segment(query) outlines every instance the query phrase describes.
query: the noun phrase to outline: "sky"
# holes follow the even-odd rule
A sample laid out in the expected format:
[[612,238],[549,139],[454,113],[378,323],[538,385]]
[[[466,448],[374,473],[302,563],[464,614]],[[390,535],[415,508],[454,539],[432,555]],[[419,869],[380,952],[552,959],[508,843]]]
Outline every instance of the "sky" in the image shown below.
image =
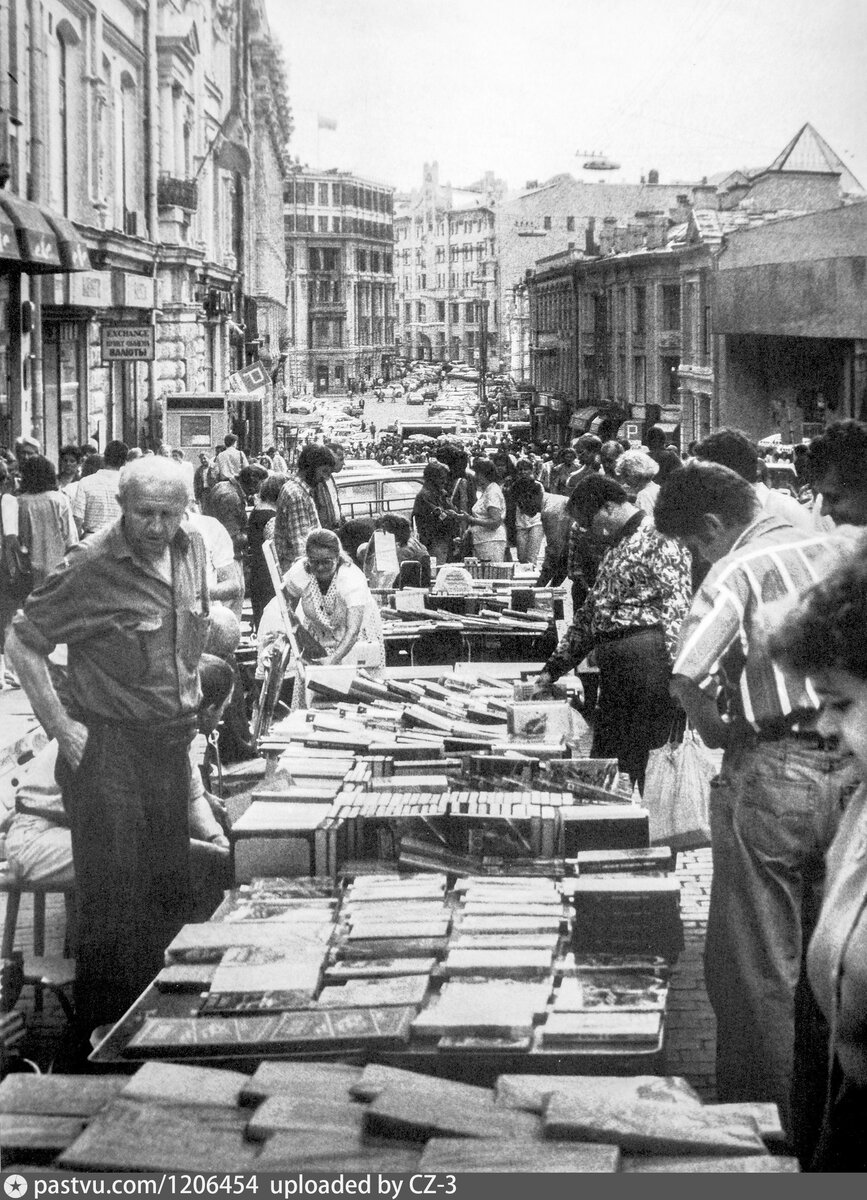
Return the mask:
[[[513,189],[565,172],[587,179],[634,182],[655,167],[662,182],[694,181],[732,168],[767,166],[807,120],[813,124],[867,189],[867,69],[867,4],[862,0],[512,0],[266,0],[271,27],[285,48],[295,129],[289,152],[313,168],[337,167],[404,190],[420,186],[424,162],[438,160],[441,181],[466,186],[491,169]],[[598,152],[621,165],[617,172],[583,171],[581,155]],[[321,117],[337,122],[337,131],[317,128]]]

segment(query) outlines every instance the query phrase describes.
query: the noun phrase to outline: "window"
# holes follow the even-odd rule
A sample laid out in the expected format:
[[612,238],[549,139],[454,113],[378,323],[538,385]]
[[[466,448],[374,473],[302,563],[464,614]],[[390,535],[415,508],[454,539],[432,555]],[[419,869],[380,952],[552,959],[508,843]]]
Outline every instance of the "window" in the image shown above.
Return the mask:
[[341,219],[338,217],[332,217],[332,231],[338,234],[341,230]]
[[680,294],[680,286],[676,284],[666,284],[661,287],[662,311],[662,328],[668,331],[681,329]]
[[318,231],[323,233],[327,233],[329,224],[327,216],[318,216]]
[[633,333],[638,334],[644,334],[646,331],[646,287],[635,287],[633,290]]
[[370,257],[370,268],[373,273],[380,273],[381,267],[381,258],[379,252],[371,252]]
[[411,302],[407,301],[404,306],[405,312],[405,322],[409,324],[412,320],[412,309]]
[[473,303],[466,303],[466,323],[474,323],[476,319],[474,309],[475,307]]
[[459,305],[454,302],[451,306],[451,317],[452,323],[458,324],[460,320],[460,316]]
[[318,188],[319,200],[319,204],[322,206],[328,206],[329,200],[329,188],[327,183],[320,183]]
[[420,290],[427,290],[427,277],[425,273],[422,273],[419,278],[419,284]]
[[360,251],[356,251],[356,269],[360,272],[367,272],[367,255],[365,251],[358,250]]
[[332,186],[332,205],[336,207],[343,205],[342,204],[341,184],[335,182]]
[[710,355],[711,323],[711,311],[709,306],[704,306],[702,312],[701,347],[702,357],[705,362],[709,359]]
[[646,360],[644,356],[634,356],[632,361],[633,369],[633,386],[632,390],[633,402],[637,404],[642,404],[646,403]]
[[416,301],[417,322],[423,322],[426,320],[426,306],[424,301]]
[[575,220],[574,216],[570,216],[566,218],[566,230],[570,232],[574,232],[575,226]]
[[550,230],[552,227],[552,218],[549,216],[545,216],[543,219],[543,228],[546,230]]
[[438,322],[445,322],[445,301],[436,301],[436,318]]

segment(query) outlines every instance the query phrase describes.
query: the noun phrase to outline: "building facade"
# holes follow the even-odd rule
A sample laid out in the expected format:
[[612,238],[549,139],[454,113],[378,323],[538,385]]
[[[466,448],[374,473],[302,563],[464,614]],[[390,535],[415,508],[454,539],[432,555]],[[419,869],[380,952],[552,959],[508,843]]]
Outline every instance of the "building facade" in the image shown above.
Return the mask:
[[284,220],[287,273],[288,330],[287,353],[287,397],[315,394],[346,393],[362,382],[389,374],[394,347],[395,307],[393,269],[393,189],[334,169],[321,172],[295,166],[284,188]]
[[424,165],[422,188],[398,198],[395,210],[395,271],[397,298],[396,353],[410,359],[465,361],[473,367],[485,362],[492,370],[501,367],[499,285],[495,208],[506,188],[488,172],[479,183],[462,189],[440,184],[437,162]]
[[[816,223],[860,232],[859,221],[849,214],[860,208],[861,187],[811,126],[804,126],[769,168],[748,174],[737,172],[677,195],[670,211],[588,221],[583,248],[540,260],[525,282],[529,300],[530,356],[540,434],[560,440],[588,430],[609,438],[617,433],[639,443],[650,424],[661,424],[672,442],[685,446],[723,424],[733,424],[758,437],[777,430],[789,441],[818,432],[827,413],[853,412],[858,406],[864,361],[848,299],[854,293],[843,263],[858,271],[852,244],[817,232]],[[785,269],[759,271],[759,256],[778,243],[781,261],[794,263],[812,240],[822,249],[833,284],[824,294],[824,307],[840,305],[837,346],[832,342],[835,320],[801,305],[791,339],[781,342],[787,318],[778,314],[786,289],[770,285]],[[750,265],[750,293],[743,284],[739,303],[732,300],[741,255]],[[801,227],[804,212],[817,214]]]
[[[175,393],[224,392],[231,372],[258,358],[263,342],[247,335],[251,299],[265,300],[267,339],[278,352],[285,292],[272,252],[282,253],[280,196],[291,124],[283,65],[269,32],[262,0],[107,0],[96,6],[76,0],[10,0],[0,7],[0,161],[7,164],[0,209],[18,209],[22,222],[39,210],[62,218],[84,251],[74,270],[48,271],[29,257],[0,264],[0,302],[8,306],[1,345],[0,441],[33,431],[55,461],[61,445],[91,438],[101,447],[114,437],[146,447],[163,441],[163,401]],[[243,441],[269,421],[269,396],[263,392],[253,418],[249,403],[236,412]],[[18,249],[27,247],[27,233],[17,228]],[[276,223],[268,240],[259,219]]]

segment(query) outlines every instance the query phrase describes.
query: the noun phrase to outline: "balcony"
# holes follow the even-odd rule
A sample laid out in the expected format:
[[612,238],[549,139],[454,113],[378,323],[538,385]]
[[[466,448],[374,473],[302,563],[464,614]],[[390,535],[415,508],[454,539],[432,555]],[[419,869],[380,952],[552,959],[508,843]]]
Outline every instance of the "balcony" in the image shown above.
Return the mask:
[[192,212],[197,210],[198,204],[198,195],[197,182],[193,180],[179,179],[165,175],[159,177],[157,183],[157,200],[159,208],[176,207]]

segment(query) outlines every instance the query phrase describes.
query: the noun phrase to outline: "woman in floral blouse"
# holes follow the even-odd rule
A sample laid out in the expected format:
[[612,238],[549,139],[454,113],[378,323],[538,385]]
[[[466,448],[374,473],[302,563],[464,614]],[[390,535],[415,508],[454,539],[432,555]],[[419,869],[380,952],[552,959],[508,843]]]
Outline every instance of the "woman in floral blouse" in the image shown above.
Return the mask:
[[578,665],[593,650],[600,674],[598,703],[594,721],[593,757],[614,757],[642,789],[649,752],[667,741],[679,709],[668,694],[673,653],[681,623],[689,609],[691,596],[690,555],[679,543],[658,533],[649,519],[630,500],[620,483],[601,474],[581,480],[569,499],[568,511],[579,526],[607,543],[595,581],[566,634],[536,680],[539,691],[547,691],[558,678]]

